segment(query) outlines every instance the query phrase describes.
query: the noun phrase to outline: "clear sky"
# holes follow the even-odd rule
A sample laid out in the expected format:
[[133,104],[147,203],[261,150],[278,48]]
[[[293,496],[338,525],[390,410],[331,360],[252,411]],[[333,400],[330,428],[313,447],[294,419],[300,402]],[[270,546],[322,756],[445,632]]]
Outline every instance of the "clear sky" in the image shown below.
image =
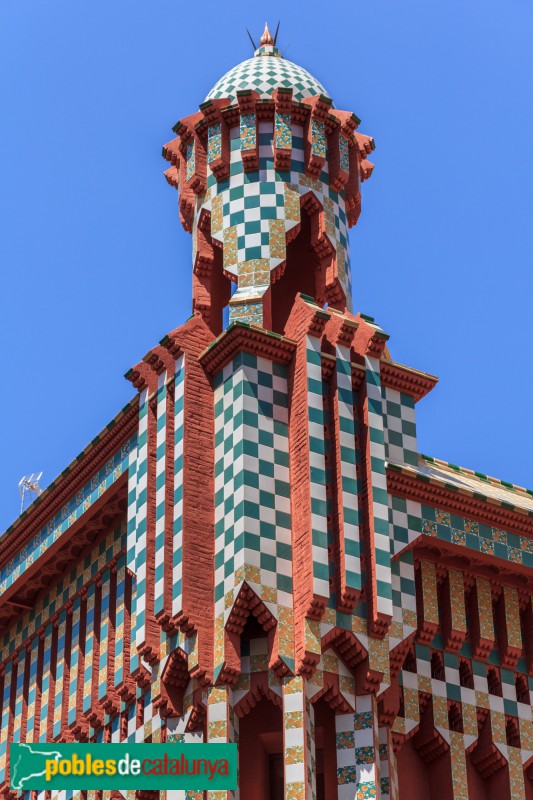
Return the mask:
[[0,5],[0,264],[0,344],[4,380],[1,394],[0,531],[18,514],[17,483],[24,473],[43,469],[43,486],[50,482],[133,395],[122,375],[168,332],[190,315],[191,241],[178,222],[176,194],[163,179],[162,144],[172,138],[171,126],[181,117],[193,113],[220,75],[252,53],[245,26],[258,38],[265,22],[281,20],[279,43],[288,58],[306,67],[325,85],[339,108],[353,110],[362,120],[360,130],[376,137],[375,174],[363,188],[363,213],[351,236],[354,307],[373,316],[391,336],[390,349],[395,360],[440,376],[439,386],[418,405],[419,445],[421,452],[533,488],[532,369],[533,6],[529,0],[381,0],[377,2],[211,2],[193,3],[128,0],[4,0]]

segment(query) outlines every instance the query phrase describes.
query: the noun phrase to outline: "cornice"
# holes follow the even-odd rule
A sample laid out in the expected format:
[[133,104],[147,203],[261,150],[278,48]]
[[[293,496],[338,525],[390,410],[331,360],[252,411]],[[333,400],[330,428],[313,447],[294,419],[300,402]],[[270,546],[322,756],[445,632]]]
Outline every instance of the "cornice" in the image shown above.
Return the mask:
[[418,501],[456,514],[465,516],[486,524],[520,534],[533,535],[533,513],[525,509],[511,506],[505,502],[462,487],[458,488],[421,474],[410,468],[391,464],[387,464],[387,489],[389,493]]
[[8,562],[14,554],[26,544],[65,504],[109,458],[115,452],[131,437],[137,428],[138,416],[138,396],[135,396],[116,416],[45,490],[32,504],[4,533],[0,539],[0,567]]
[[[436,564],[437,583],[441,583],[448,568],[462,571],[465,586],[470,587],[476,577],[481,577],[491,581],[492,594],[496,596],[504,585],[516,587],[520,593],[519,600],[523,609],[533,588],[533,577],[530,568],[514,562],[508,562],[500,558],[422,534],[401,551],[412,550],[414,554],[415,564],[425,561],[430,561]],[[393,560],[398,560],[400,553],[394,556]]]
[[278,363],[287,364],[292,360],[293,354],[297,346],[295,342],[276,333],[252,326],[247,323],[237,321],[232,323],[221,335],[200,354],[199,361],[208,374],[212,375],[216,373],[232,360],[237,353],[243,351],[267,358]]
[[381,367],[380,372],[382,385],[389,388],[408,394],[412,395],[417,402],[430,392],[436,385],[439,379],[435,376],[408,367],[394,362],[383,359],[381,362]]

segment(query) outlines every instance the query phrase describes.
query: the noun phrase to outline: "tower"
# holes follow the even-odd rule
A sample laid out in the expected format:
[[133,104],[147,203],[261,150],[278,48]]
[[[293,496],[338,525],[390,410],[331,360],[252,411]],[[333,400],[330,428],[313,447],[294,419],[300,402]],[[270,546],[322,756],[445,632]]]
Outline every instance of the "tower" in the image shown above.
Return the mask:
[[[178,189],[179,217],[193,239],[193,313],[127,372],[135,396],[0,538],[0,799],[17,800],[10,788],[9,742],[238,742],[240,783],[235,793],[168,791],[166,800],[426,800],[530,800],[533,796],[533,492],[417,453],[416,404],[436,386],[437,378],[393,361],[387,335],[372,317],[353,313],[347,229],[358,221],[362,182],[371,175],[372,139],[359,133],[356,115],[337,110],[322,85],[302,68],[282,58],[267,27],[255,55],[220,78],[196,113],[176,123],[176,138],[164,146],[168,182]],[[155,791],[138,790],[134,799],[117,788],[101,800],[155,800]]]
[[365,158],[373,149],[373,139],[356,132],[360,121],[353,113],[337,110],[323,86],[304,69],[282,57],[267,26],[253,57],[233,68],[217,82],[196,113],[179,121],[174,127],[178,137],[163,148],[164,156],[172,165],[166,174],[168,182],[179,190],[180,219],[193,238],[193,307],[217,335],[222,329],[221,308],[229,302],[229,321],[241,320],[266,329],[282,333],[297,292],[307,293],[321,305],[327,304],[339,310],[351,309],[351,277],[347,229],[357,222],[361,206],[360,184],[372,173],[372,164]]

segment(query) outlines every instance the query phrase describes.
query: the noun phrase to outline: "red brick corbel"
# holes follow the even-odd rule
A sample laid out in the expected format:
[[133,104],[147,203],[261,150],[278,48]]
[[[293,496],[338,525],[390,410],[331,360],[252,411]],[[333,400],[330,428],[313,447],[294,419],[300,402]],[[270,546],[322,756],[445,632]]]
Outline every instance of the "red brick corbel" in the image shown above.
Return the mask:
[[339,111],[332,109],[329,116],[336,120],[337,124],[333,126],[328,137],[328,166],[329,178],[331,187],[337,191],[341,191],[348,183],[350,176],[350,172],[341,168],[340,151],[340,137],[342,136],[346,141],[349,150],[355,148],[355,142],[354,133],[359,123],[359,119],[352,112]]
[[[209,159],[208,143],[203,143],[207,153],[207,162],[218,183],[229,176],[230,160],[229,130],[226,121],[220,111],[229,105],[229,99],[223,99],[209,100],[200,105],[200,110],[203,116],[203,125],[202,129],[207,135],[207,142],[210,127],[215,124],[220,124],[221,128],[221,151],[220,156],[210,162]],[[198,133],[200,132],[197,126]]]
[[[203,122],[203,114],[199,112],[177,122],[173,129],[178,135],[180,139],[179,146],[179,150],[181,155],[180,162],[180,182],[182,187],[186,186],[197,195],[205,193],[206,184],[206,173],[207,157],[204,137],[199,134],[198,125]],[[195,168],[189,179],[187,179],[187,145],[193,142],[195,145]]]

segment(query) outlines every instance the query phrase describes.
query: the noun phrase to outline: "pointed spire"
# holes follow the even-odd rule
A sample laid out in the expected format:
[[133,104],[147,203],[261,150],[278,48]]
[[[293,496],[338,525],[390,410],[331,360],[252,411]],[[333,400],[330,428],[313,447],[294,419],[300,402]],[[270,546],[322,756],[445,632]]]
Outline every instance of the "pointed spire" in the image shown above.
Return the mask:
[[275,45],[274,39],[271,34],[268,27],[268,23],[265,23],[265,28],[260,40],[260,46],[271,45]]

